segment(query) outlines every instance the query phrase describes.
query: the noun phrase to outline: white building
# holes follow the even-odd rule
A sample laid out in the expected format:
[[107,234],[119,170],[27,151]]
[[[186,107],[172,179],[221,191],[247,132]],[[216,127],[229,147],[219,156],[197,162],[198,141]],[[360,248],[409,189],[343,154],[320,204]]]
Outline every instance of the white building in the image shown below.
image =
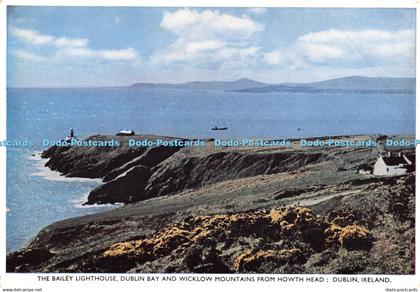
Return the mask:
[[380,155],[373,168],[373,175],[384,176],[402,175],[407,173],[409,168],[413,162],[409,160],[406,156],[399,153],[398,156],[391,156],[389,152],[388,155],[384,157]]

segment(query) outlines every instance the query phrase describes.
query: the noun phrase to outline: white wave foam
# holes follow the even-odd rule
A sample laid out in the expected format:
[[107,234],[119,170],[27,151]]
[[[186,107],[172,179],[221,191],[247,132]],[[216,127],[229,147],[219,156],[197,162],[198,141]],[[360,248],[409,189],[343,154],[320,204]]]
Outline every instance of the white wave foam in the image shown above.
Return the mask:
[[63,175],[57,171],[53,171],[49,168],[44,166],[46,159],[41,158],[41,153],[37,153],[28,157],[28,160],[31,160],[35,161],[35,166],[37,170],[37,172],[31,173],[31,176],[38,176],[50,181],[74,182],[95,182],[100,183],[103,181],[100,179],[85,178],[71,177],[67,177]]
[[[49,168],[44,166],[46,159],[43,159],[41,156],[42,153],[36,153],[28,157],[29,160],[33,160],[35,164],[37,171],[31,174],[31,176],[38,176],[43,178],[49,181],[74,182],[95,182],[99,185],[103,181],[100,179],[81,178],[73,177],[68,177],[64,176],[57,171],[53,171]],[[74,207],[79,208],[114,208],[119,207],[125,205],[121,203],[114,204],[88,205],[83,205],[88,199],[89,192],[83,194],[80,198],[76,199],[70,200]]]
[[79,208],[115,208],[120,207],[124,205],[123,203],[109,204],[103,204],[87,205],[83,205],[88,199],[89,192],[87,193],[85,193],[81,198],[77,199],[71,200],[71,203],[73,203],[74,207]]

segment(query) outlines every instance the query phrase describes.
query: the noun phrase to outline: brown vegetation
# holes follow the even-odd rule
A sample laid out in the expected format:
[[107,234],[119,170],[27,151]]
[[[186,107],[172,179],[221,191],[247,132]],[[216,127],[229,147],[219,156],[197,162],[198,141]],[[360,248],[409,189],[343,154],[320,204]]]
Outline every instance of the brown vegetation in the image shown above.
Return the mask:
[[[368,249],[370,241],[369,232],[365,226],[351,225],[341,227],[316,214],[309,208],[297,207],[293,208],[277,208],[270,210],[228,214],[222,214],[192,217],[177,223],[167,225],[163,230],[152,236],[143,239],[121,242],[112,245],[101,254],[94,259],[104,270],[119,271],[120,267],[129,268],[134,268],[147,262],[170,256],[174,257],[186,255],[188,250],[193,249],[198,246],[213,247],[216,251],[217,262],[222,262],[231,272],[261,271],[260,266],[269,263],[276,266],[303,264],[314,251],[318,251],[328,248],[342,247],[350,249]],[[251,242],[258,242],[258,239],[263,239],[263,245],[243,245],[239,252],[226,252],[240,240]],[[189,259],[193,271],[194,269],[194,259]],[[345,215],[351,217],[351,213]]]

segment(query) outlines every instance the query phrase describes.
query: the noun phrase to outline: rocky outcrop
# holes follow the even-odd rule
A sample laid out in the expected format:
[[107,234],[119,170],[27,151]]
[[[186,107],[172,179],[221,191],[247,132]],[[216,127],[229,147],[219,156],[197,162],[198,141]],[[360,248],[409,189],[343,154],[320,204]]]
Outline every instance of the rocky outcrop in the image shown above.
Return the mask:
[[118,141],[119,146],[105,146],[101,147],[93,146],[60,146],[62,147],[53,146],[42,153],[42,158],[50,158],[45,166],[49,167],[52,170],[61,172],[64,176],[73,177],[98,178],[103,178],[108,181],[116,177],[130,168],[134,166],[141,165],[151,167],[159,163],[180,149],[180,147],[132,147],[128,146],[128,139],[140,140],[149,139],[152,141],[157,139],[168,140],[173,138],[148,135],[139,135],[127,137],[119,136],[95,135],[87,138],[83,141]]
[[91,204],[98,203],[96,204],[111,203],[129,203],[147,199],[150,197],[144,190],[147,182],[151,175],[151,171],[149,167],[139,165],[133,167],[115,179],[92,190],[89,195],[86,204]]
[[[188,189],[198,188],[202,186],[223,181],[266,174],[270,174],[297,170],[302,167],[328,159],[327,155],[320,153],[307,154],[301,153],[265,153],[261,154],[233,152],[221,152],[205,155],[165,160],[161,163],[150,169],[147,176],[143,171],[137,178],[132,169],[120,174],[118,178],[107,182],[90,193],[87,204],[122,202],[133,202],[159,196],[170,195]],[[161,150],[152,148],[138,158],[131,161],[114,171],[110,173],[109,177],[133,165],[137,165],[145,161],[160,161],[154,157]],[[153,163],[146,163],[152,166]]]
[[[119,146],[111,147],[110,146],[102,147],[60,146],[62,147],[53,146],[42,153],[42,158],[50,158],[45,166],[49,167],[52,170],[56,170],[69,177],[103,178],[104,184],[93,190],[89,196],[86,204],[128,203],[146,199],[151,197],[143,191],[151,174],[151,168],[163,161],[179,150],[182,147],[165,147],[161,146],[151,147],[128,147],[128,137],[95,135],[87,138],[85,141],[108,141],[115,140],[119,142]],[[171,139],[167,137],[145,136],[134,136],[130,139],[148,139],[155,140],[158,138],[164,140]]]
[[[104,184],[91,191],[85,204],[131,203],[154,197],[176,194],[187,189],[192,189],[223,181],[274,173],[293,171],[312,164],[323,162],[329,158],[327,154],[320,152],[305,153],[301,152],[263,152],[259,153],[244,151],[240,149],[227,151],[222,148],[217,151],[191,151],[185,148],[181,151],[182,147],[166,147],[162,146],[150,147],[129,147],[127,137],[97,135],[85,139],[96,141],[117,140],[120,145],[115,147],[52,147],[43,153],[43,157],[50,159],[45,165],[68,176],[96,178],[103,178]],[[145,139],[146,136],[135,136],[130,139]],[[152,140],[158,137],[147,137]],[[182,152],[175,157],[174,153]]]
[[127,171],[133,167],[138,166],[144,166],[150,168],[157,165],[169,157],[180,149],[182,147],[171,147],[158,146],[154,147],[150,147],[146,148],[144,152],[140,155],[124,164],[123,165],[112,170],[104,176],[103,181],[106,182],[110,181]]
[[192,157],[174,160],[169,160],[162,163],[155,167],[154,171],[146,187],[145,191],[154,196],[159,196],[172,194],[185,189],[197,188],[206,185],[228,180],[282,172],[295,171],[305,166],[315,163],[319,163],[328,159],[328,155],[316,152],[312,153],[289,152],[271,153],[262,153],[258,154],[254,153],[230,151],[231,152],[220,152],[201,157]]
[[[43,153],[43,157],[49,159],[45,166],[49,167],[51,170],[58,171],[69,177],[101,178],[111,171],[144,153],[146,149],[145,147],[128,147],[124,142],[122,145],[114,147],[84,147],[78,146],[54,147],[49,149]],[[110,140],[111,137],[103,136],[90,136],[87,140],[100,141]]]

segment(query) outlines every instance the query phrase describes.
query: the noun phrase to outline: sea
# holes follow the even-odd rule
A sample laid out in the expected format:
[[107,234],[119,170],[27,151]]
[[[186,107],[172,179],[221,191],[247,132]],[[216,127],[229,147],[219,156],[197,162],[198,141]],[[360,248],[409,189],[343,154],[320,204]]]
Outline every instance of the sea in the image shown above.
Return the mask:
[[[56,88],[52,89],[30,88],[21,89],[9,88],[7,92],[7,139],[15,141],[32,140],[34,147],[7,147],[7,208],[6,219],[7,235],[6,242],[8,253],[23,247],[44,227],[56,221],[116,208],[112,205],[98,206],[82,206],[89,192],[101,183],[100,179],[66,178],[44,166],[47,160],[41,159],[40,154],[46,148],[41,145],[43,140],[61,140],[69,134],[70,127],[74,129],[77,137],[81,138],[96,134],[114,134],[123,129],[133,130],[137,133],[192,138],[232,138],[237,139],[260,138],[287,138],[378,133],[383,134],[415,134],[415,94],[394,94],[268,93],[232,92],[212,90],[150,89],[122,88]],[[228,131],[211,131],[213,126],[228,127]]]

